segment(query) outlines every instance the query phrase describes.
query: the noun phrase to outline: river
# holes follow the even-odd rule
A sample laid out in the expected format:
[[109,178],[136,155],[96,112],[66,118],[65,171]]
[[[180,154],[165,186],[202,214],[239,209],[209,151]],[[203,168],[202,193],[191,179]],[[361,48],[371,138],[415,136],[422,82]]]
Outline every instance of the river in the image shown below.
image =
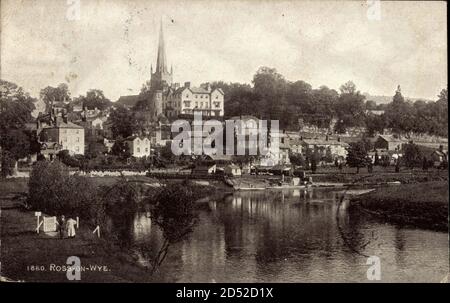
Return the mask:
[[[348,211],[345,201],[338,210],[339,200],[344,191],[332,189],[238,192],[216,201],[200,202],[199,222],[194,231],[183,241],[172,246],[157,276],[157,280],[163,282],[370,282],[367,277],[367,257],[363,255],[380,257],[381,282],[440,282],[449,272],[448,234],[420,229],[399,227],[378,222],[366,215]],[[162,236],[158,228],[152,225],[148,213],[137,213],[127,233],[140,263],[147,266],[150,256],[156,255]]]

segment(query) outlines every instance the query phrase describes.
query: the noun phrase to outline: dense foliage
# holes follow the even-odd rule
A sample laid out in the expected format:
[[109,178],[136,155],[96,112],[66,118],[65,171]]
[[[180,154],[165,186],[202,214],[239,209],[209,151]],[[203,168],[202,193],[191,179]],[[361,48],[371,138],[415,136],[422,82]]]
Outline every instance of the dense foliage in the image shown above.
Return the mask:
[[[448,136],[448,93],[446,88],[441,91],[436,102],[427,102],[421,99],[414,102],[404,99],[399,89],[395,94],[390,104],[377,104],[360,93],[353,82],[349,81],[341,86],[338,92],[325,86],[313,89],[311,85],[301,80],[292,82],[287,80],[273,68],[261,67],[253,77],[253,86],[247,84],[235,83],[215,82],[211,84],[212,88],[221,88],[225,94],[225,114],[229,117],[241,115],[254,115],[259,118],[280,120],[280,128],[297,130],[301,121],[320,127],[328,128],[333,117],[337,122],[333,129],[338,132],[344,132],[352,127],[366,127],[370,136],[379,133],[388,128],[399,134],[418,133],[442,136]],[[384,110],[384,114],[378,115],[369,114],[368,110]]]
[[30,97],[28,93],[24,92],[22,88],[11,82],[0,80],[0,141],[2,176],[8,175],[12,173],[14,167],[19,159],[25,157],[36,149],[35,139],[30,132],[25,129],[25,124],[32,120],[31,112],[36,108],[33,103],[35,100]]
[[38,161],[34,166],[31,172],[28,185],[29,190],[28,203],[35,209],[51,215],[62,215],[75,217],[76,216],[87,218],[92,218],[96,217],[101,209],[97,202],[97,189],[88,178],[75,175],[71,176],[66,166],[58,161],[49,162],[45,161]]
[[346,150],[348,151],[347,158],[347,164],[351,167],[356,167],[357,169],[357,174],[359,171],[359,169],[368,165],[371,163],[371,159],[368,156],[368,152],[369,150],[366,142],[362,141],[357,141],[359,142],[353,142],[349,144],[349,148]]

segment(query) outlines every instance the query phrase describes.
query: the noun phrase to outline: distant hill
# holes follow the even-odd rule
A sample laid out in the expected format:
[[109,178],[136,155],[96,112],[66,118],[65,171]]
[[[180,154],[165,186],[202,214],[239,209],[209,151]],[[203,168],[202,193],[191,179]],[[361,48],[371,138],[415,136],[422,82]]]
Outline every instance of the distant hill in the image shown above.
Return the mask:
[[[366,100],[370,100],[374,101],[378,104],[386,104],[392,102],[393,96],[389,96],[371,95],[368,93],[363,93],[363,94],[366,98]],[[431,100],[420,98],[409,97],[405,97],[404,96],[405,100],[409,100],[413,102],[417,101],[418,100],[422,100],[426,102],[431,102],[435,100]]]

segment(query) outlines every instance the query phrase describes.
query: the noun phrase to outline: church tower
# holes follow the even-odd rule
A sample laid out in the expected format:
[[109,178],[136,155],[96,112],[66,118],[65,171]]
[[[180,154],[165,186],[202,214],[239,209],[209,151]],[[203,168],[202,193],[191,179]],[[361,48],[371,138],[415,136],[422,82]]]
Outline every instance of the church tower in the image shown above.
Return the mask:
[[157,57],[156,66],[155,72],[153,74],[153,67],[151,73],[151,90],[164,90],[168,87],[172,85],[172,70],[169,71],[167,64],[164,39],[163,30],[162,20],[161,19],[159,38]]

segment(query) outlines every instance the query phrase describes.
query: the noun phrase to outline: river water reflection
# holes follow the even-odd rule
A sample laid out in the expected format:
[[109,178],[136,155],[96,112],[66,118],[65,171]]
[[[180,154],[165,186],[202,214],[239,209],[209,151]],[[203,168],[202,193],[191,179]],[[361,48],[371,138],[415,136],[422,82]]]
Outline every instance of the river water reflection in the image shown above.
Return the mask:
[[[448,235],[445,233],[409,228],[400,228],[392,225],[379,223],[364,215],[351,213],[344,207],[336,214],[341,191],[321,189],[307,190],[238,192],[221,200],[204,202],[200,205],[199,216],[199,224],[186,240],[171,247],[168,256],[157,277],[162,282],[368,282],[366,272],[370,265],[366,265],[367,258],[354,253],[344,242],[339,231],[338,223],[352,247],[361,248],[364,254],[378,256],[381,261],[381,282],[439,282],[449,271]],[[154,255],[161,244],[161,234],[157,227],[152,225],[146,213],[137,213],[130,229],[130,242],[144,264]]]

